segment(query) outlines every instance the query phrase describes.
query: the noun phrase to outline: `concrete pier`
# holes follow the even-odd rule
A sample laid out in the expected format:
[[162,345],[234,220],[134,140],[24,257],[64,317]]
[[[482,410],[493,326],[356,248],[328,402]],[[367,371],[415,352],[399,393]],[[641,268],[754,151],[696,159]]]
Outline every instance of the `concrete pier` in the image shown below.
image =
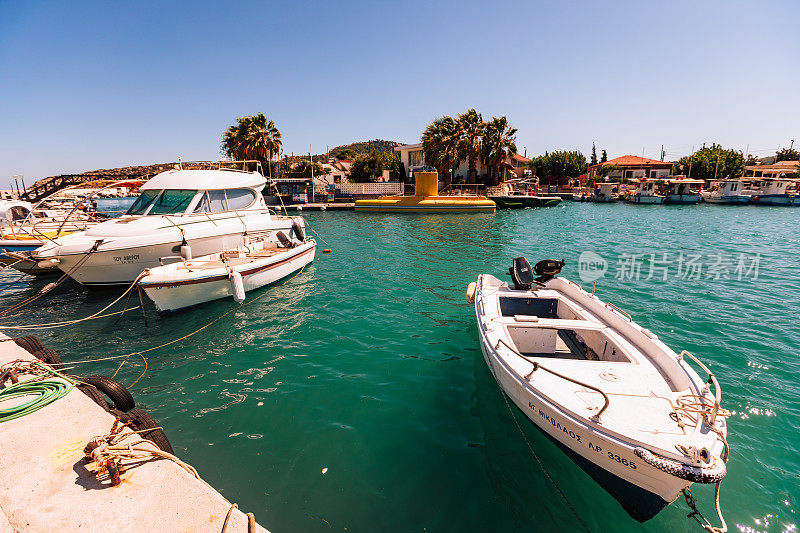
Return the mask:
[[[116,419],[75,387],[67,395],[36,411],[20,418],[0,423],[0,449],[3,455],[0,470],[0,533],[58,531],[173,532],[177,531],[220,532],[232,504],[215,491],[170,460],[156,459],[126,468],[118,486],[111,486],[107,475],[95,476],[96,466],[84,457],[83,449],[92,437],[107,434]],[[0,365],[17,359],[36,360],[33,356],[0,333]],[[248,519],[244,512],[234,509],[227,527],[227,533],[243,533],[248,531]],[[134,435],[125,441],[133,443],[141,439]],[[193,465],[202,477],[202,465]],[[263,527],[256,525],[256,531],[267,533]],[[11,407],[12,401],[4,402],[3,408]]]

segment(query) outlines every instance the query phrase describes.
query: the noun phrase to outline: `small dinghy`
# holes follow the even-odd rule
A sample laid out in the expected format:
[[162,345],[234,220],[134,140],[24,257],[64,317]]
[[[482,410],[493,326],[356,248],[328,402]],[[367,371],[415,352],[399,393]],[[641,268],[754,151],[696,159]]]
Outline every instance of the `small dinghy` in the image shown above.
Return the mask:
[[[607,491],[616,498],[633,518],[645,522],[683,493],[691,506],[691,483],[720,483],[725,474],[728,451],[726,436],[726,412],[720,408],[721,394],[719,383],[707,367],[685,350],[678,355],[654,334],[635,323],[629,315],[612,304],[606,303],[565,278],[557,277],[564,261],[540,261],[532,271],[526,258],[516,258],[511,269],[513,287],[491,275],[483,274],[467,288],[467,300],[475,305],[481,348],[485,359],[501,388],[525,415]],[[704,381],[689,365],[692,360],[709,376]]]
[[167,313],[202,303],[231,296],[238,302],[244,301],[246,292],[275,282],[299,270],[313,261],[317,243],[313,239],[305,241],[291,240],[282,232],[278,232],[279,243],[266,240],[250,241],[232,251],[225,251],[182,261],[145,270],[138,284],[153,301],[159,313]]

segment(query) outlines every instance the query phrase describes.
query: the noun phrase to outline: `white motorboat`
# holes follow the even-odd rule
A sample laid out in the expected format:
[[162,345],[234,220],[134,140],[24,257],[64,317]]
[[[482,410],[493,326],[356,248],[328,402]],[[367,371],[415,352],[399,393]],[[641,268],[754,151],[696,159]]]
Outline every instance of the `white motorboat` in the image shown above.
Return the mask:
[[594,187],[591,199],[592,202],[605,203],[615,202],[618,197],[620,183],[616,182],[597,182]]
[[717,204],[736,205],[747,204],[751,202],[751,195],[743,193],[744,189],[742,179],[726,179],[711,183],[711,189],[700,193],[703,201],[709,203]]
[[246,243],[236,249],[199,257],[145,270],[138,284],[154,303],[160,313],[171,312],[206,302],[231,296],[238,302],[244,301],[246,292],[271,284],[299,270],[314,260],[316,241],[291,240],[282,232],[278,232],[279,243],[263,240],[252,241],[247,238]]
[[172,170],[158,174],[141,186],[141,194],[123,217],[101,223],[87,231],[56,239],[36,250],[32,255],[41,261],[51,260],[63,271],[83,285],[131,284],[143,270],[159,266],[164,258],[201,256],[236,248],[244,243],[246,237],[262,237],[277,243],[276,231],[304,233],[304,219],[276,215],[270,212],[261,194],[266,181],[261,173],[219,168],[210,170]]
[[624,198],[626,202],[640,204],[663,204],[665,200],[665,196],[658,193],[658,188],[659,180],[654,178],[641,178],[636,182],[634,190],[629,190]]
[[[486,273],[468,287],[467,300],[474,302],[481,347],[485,359],[501,388],[523,413],[638,520],[647,521],[675,499],[694,482],[718,484],[727,472],[726,412],[720,408],[721,393],[718,382],[706,367],[686,351],[677,354],[651,332],[635,323],[628,314],[586,292],[572,282],[556,276],[564,262],[542,261],[535,266],[536,280],[525,257],[519,257],[511,270],[514,287]],[[709,375],[706,382],[689,366],[690,360],[695,362]]]

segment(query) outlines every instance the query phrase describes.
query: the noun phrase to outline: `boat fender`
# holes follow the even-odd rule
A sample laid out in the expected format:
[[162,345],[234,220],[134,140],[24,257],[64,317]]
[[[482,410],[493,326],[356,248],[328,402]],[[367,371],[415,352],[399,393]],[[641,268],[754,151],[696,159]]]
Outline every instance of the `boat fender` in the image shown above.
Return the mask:
[[126,413],[130,421],[129,425],[133,427],[136,431],[139,431],[142,437],[155,443],[158,448],[167,453],[174,454],[174,451],[168,439],[158,423],[144,411],[140,409],[133,409]]
[[466,291],[466,301],[472,305],[475,301],[475,295],[477,286],[476,282],[472,282],[468,284]]
[[54,350],[48,348],[44,348],[33,353],[36,358],[44,362],[53,368],[60,371],[64,366],[60,357]]
[[49,258],[51,259],[42,260],[37,262],[36,265],[38,268],[45,269],[54,267],[61,262],[56,258]]
[[180,246],[180,256],[185,260],[192,260],[192,252],[191,247],[189,244],[185,244]]
[[34,335],[28,335],[21,337],[15,338],[13,342],[22,348],[32,354],[38,351],[45,349],[45,347],[39,338]]
[[129,411],[135,407],[135,402],[131,394],[123,385],[111,378],[100,375],[91,375],[83,378],[81,381],[93,385],[111,399],[115,407],[121,411],[125,412]]
[[246,298],[242,275],[236,271],[232,271],[229,276],[231,285],[231,289],[234,300],[238,303],[242,303]]
[[713,467],[698,467],[686,464],[654,454],[653,452],[641,447],[635,447],[634,453],[651,466],[671,475],[691,482],[707,484],[712,484],[721,481],[725,476],[727,472],[725,463],[721,459],[717,458]]
[[292,229],[296,238],[300,241],[303,242],[305,239],[305,235],[303,230],[299,223],[297,221],[293,221],[292,225]]
[[276,236],[279,242],[285,247],[291,247],[291,241],[286,235],[286,234],[281,231],[276,232]]

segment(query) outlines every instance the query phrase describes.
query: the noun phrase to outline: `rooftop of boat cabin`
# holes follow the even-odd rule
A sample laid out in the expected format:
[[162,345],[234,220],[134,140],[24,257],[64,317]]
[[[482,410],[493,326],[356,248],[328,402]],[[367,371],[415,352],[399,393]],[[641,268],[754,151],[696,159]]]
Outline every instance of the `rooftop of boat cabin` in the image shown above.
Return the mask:
[[246,188],[261,189],[266,183],[266,178],[257,172],[247,172],[233,169],[195,170],[184,170],[176,169],[160,173],[149,180],[140,187],[141,190],[181,189],[188,190],[212,190],[238,188]]

